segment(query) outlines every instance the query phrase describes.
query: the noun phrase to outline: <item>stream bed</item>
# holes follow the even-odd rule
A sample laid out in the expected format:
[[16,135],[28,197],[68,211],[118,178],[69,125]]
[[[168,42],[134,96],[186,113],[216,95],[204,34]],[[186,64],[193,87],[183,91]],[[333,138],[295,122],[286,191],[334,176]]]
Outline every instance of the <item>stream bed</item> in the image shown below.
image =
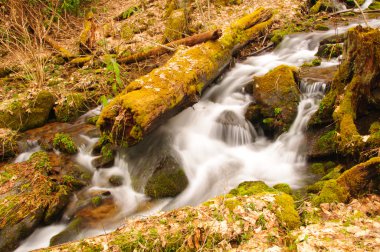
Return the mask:
[[[253,76],[260,76],[280,65],[299,66],[314,59],[320,41],[331,36],[343,33],[357,24],[347,26],[328,31],[296,34],[287,37],[271,52],[248,58],[244,62],[238,63],[207,91],[199,102],[171,119],[136,146],[129,149],[118,152],[114,164],[111,168],[97,169],[91,163],[96,157],[92,155],[92,149],[98,138],[85,135],[81,136],[83,143],[78,154],[74,157],[75,161],[93,174],[91,186],[82,190],[90,191],[108,191],[112,195],[118,210],[111,218],[104,221],[100,227],[85,229],[75,238],[79,239],[112,231],[120,225],[126,217],[147,216],[162,210],[168,210],[188,205],[197,205],[217,195],[227,193],[241,182],[261,180],[271,186],[278,183],[287,183],[294,189],[302,187],[312,177],[307,171],[304,134],[309,119],[318,108],[327,86],[323,81],[303,79],[300,86],[301,96],[297,116],[289,130],[273,141],[266,138],[260,129],[255,129],[244,117],[248,105],[253,101],[252,96],[245,91],[246,84],[251,82]],[[187,188],[176,197],[157,200],[152,200],[143,193],[144,184],[154,171],[140,167],[150,167],[162,153],[169,153],[179,159],[189,182]],[[40,228],[27,238],[16,251],[25,251],[49,246],[50,238],[67,228],[67,215],[64,215],[62,221],[49,226]],[[32,153],[40,149],[36,143],[30,143],[30,149],[17,157],[16,162],[27,160]],[[108,183],[110,176],[118,176],[123,178],[122,185],[115,187]],[[338,58],[327,61],[323,61],[320,68],[328,67],[339,64]],[[79,119],[78,124],[83,123],[86,117],[100,113],[99,107]],[[380,20],[375,19],[367,21],[373,27],[380,27]],[[134,185],[133,178],[139,178],[138,186]],[[373,1],[366,1],[366,5]]]

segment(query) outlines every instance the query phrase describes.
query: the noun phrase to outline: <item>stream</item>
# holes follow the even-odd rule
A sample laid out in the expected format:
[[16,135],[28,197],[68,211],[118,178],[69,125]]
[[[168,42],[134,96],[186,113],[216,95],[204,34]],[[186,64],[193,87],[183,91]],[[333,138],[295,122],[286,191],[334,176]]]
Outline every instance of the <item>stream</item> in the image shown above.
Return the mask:
[[[112,231],[120,225],[126,217],[148,216],[162,210],[168,210],[188,205],[195,206],[217,195],[227,193],[241,182],[261,180],[272,186],[278,183],[287,183],[294,189],[302,187],[311,176],[307,171],[304,133],[309,119],[318,108],[326,88],[325,82],[303,79],[300,86],[301,100],[298,106],[298,114],[290,129],[273,141],[267,139],[259,129],[255,129],[244,117],[247,106],[253,101],[252,96],[245,92],[245,86],[252,80],[252,76],[259,76],[282,64],[299,66],[314,59],[320,41],[333,35],[341,34],[357,24],[352,24],[334,30],[288,35],[275,50],[261,55],[247,58],[244,62],[238,63],[207,91],[198,103],[180,113],[158,129],[136,146],[118,153],[113,167],[105,169],[97,169],[90,164],[95,157],[91,155],[92,149],[98,139],[87,136],[82,136],[84,143],[75,157],[75,161],[93,173],[91,186],[83,190],[92,191],[109,191],[116,203],[119,210],[108,223],[102,223],[103,227],[84,230],[76,239],[107,233]],[[187,188],[175,198],[169,198],[153,201],[142,193],[145,183],[154,171],[140,167],[151,167],[163,153],[169,153],[179,159],[189,182]],[[21,252],[48,246],[51,238],[66,228],[64,214],[62,221],[49,226],[40,228],[27,238],[16,251]],[[27,160],[32,153],[40,149],[37,143],[30,143],[30,150],[19,155],[15,162]],[[109,186],[108,178],[114,175],[123,176],[123,185],[116,187]],[[100,108],[96,108],[80,118],[78,123],[83,122],[86,117],[100,113]],[[330,61],[322,61],[321,68],[339,64],[337,58]],[[380,20],[375,19],[367,21],[373,27],[380,27]],[[132,186],[133,178],[139,178],[139,186]],[[372,1],[367,1],[363,4],[366,8]]]

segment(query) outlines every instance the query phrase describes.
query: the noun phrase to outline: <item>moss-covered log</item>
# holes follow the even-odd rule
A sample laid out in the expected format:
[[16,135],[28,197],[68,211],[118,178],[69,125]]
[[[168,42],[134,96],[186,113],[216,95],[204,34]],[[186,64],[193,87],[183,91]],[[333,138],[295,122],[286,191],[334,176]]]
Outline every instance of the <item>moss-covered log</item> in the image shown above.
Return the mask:
[[272,22],[272,11],[261,8],[230,25],[223,33],[223,37],[216,41],[212,41],[189,48],[182,48],[163,66],[129,84],[127,88],[104,108],[98,121],[101,131],[110,137],[113,142],[129,146],[138,143],[142,138],[169,118],[198,101],[204,89],[219,75],[221,70],[230,62],[235,47],[243,44],[264,32]]

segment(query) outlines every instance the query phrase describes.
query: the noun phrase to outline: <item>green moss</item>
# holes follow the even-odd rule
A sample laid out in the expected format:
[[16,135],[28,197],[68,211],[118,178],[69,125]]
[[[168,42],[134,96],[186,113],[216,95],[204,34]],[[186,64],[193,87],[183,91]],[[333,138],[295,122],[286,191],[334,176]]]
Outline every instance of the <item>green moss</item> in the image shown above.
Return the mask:
[[328,59],[335,58],[341,55],[343,51],[343,46],[340,44],[324,44],[319,47],[317,52],[316,55],[317,56]]
[[[161,167],[160,169],[155,171],[151,178],[148,181],[145,187],[145,194],[153,198],[175,197],[180,193],[186,188],[188,184],[188,180],[185,173],[182,169],[177,167],[165,169],[165,167]],[[171,161],[165,160],[166,161],[162,162],[168,166],[172,166]],[[161,163],[160,166],[164,166]]]
[[54,148],[55,148],[65,153],[72,154],[73,154],[77,153],[78,149],[75,144],[71,137],[69,135],[62,133],[58,133],[54,136],[53,143]]
[[275,213],[280,222],[281,226],[289,230],[292,230],[300,226],[301,222],[300,223],[300,218],[297,211],[295,210],[293,198],[287,194],[280,194],[275,196],[275,203],[279,206],[275,211]]
[[125,23],[121,28],[120,34],[123,39],[127,41],[132,40],[134,36],[136,31],[135,32],[135,28],[129,23]]
[[235,208],[236,207],[241,205],[241,202],[235,198],[227,198],[224,202],[225,207],[226,207],[231,211],[233,211]]
[[33,153],[29,159],[31,162],[35,162],[34,168],[41,172],[45,174],[49,174],[51,172],[52,168],[51,166],[49,157],[47,153],[43,151],[39,151],[34,153]]
[[312,199],[312,203],[317,206],[318,206],[322,203],[344,202],[345,202],[349,196],[346,190],[339,184],[338,184],[336,180],[332,179],[325,182],[322,189],[319,194]]
[[102,203],[102,197],[100,196],[96,196],[92,198],[91,197],[91,202],[94,207],[97,207],[101,205]]
[[315,194],[321,191],[326,181],[317,181],[317,182],[313,184],[306,187],[307,192],[310,193],[315,193]]
[[1,161],[11,157],[14,157],[18,151],[18,147],[17,142],[18,134],[17,132],[10,129],[4,129],[0,128],[0,159]]
[[59,102],[57,106],[54,107],[55,114],[57,121],[62,122],[69,122],[73,121],[88,110],[86,97],[81,93],[72,93],[65,95],[65,97]]
[[267,18],[271,18],[271,12],[263,9],[259,9],[253,13],[248,15],[234,23],[224,31],[222,37],[217,41],[209,41],[189,48],[181,47],[165,65],[130,83],[125,90],[108,104],[102,111],[97,123],[104,135],[108,135],[112,142],[121,145],[131,146],[141,141],[144,135],[150,132],[157,127],[163,122],[162,118],[170,118],[173,114],[173,108],[177,109],[182,108],[188,104],[197,101],[209,82],[215,79],[221,67],[225,65],[229,60],[233,49],[235,45],[245,42],[252,38],[252,34],[257,34],[263,32],[274,20],[270,20],[251,27],[265,12]]
[[284,183],[279,183],[281,184],[277,184],[272,187],[277,190],[285,193],[290,195],[292,194],[292,190],[290,186],[288,184]]
[[309,67],[320,66],[321,64],[321,60],[322,59],[317,58],[313,59],[311,62],[307,62],[302,65],[302,67]]
[[329,27],[325,25],[319,24],[318,24],[314,26],[314,29],[320,31],[325,31],[329,30]]
[[248,196],[266,193],[273,193],[277,192],[276,190],[270,187],[263,182],[261,181],[257,181],[251,182],[253,181],[247,181],[249,182],[244,182],[240,184],[237,188],[233,189],[228,193],[235,196]]
[[50,92],[46,91],[41,91],[32,98],[28,97],[27,94],[22,94],[17,97],[10,100],[3,101],[0,105],[0,128],[10,128],[14,130],[19,130],[23,131],[29,129],[38,127],[43,125],[48,120],[49,114],[54,104],[55,100],[54,96]]
[[94,125],[96,125],[96,123],[99,118],[99,116],[94,116],[92,117],[91,117],[87,119],[87,123]]
[[373,10],[379,10],[380,8],[380,1],[376,0],[375,1],[374,0],[372,4],[371,2],[371,4],[368,8],[368,9]]
[[167,21],[166,21],[164,34],[165,40],[170,42],[182,38],[187,32],[187,22],[186,14],[184,9],[180,9],[172,11]]
[[325,180],[336,179],[340,176],[343,168],[341,165],[338,165],[338,166],[332,169],[328,174],[321,178],[323,179],[320,180]]
[[317,144],[317,148],[322,149],[322,150],[329,149],[335,150],[336,149],[336,145],[335,141],[337,132],[336,133],[335,129],[324,134],[318,139]]

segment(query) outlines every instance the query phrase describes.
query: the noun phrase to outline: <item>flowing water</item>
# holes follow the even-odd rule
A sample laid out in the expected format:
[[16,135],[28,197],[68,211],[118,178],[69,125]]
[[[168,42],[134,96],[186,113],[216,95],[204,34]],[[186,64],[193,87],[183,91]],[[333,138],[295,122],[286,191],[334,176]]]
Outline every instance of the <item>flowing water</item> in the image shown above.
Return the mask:
[[[301,187],[308,176],[306,170],[304,131],[311,116],[317,109],[326,87],[325,83],[302,80],[300,87],[301,95],[297,116],[289,131],[283,134],[273,141],[267,139],[243,117],[248,105],[252,102],[252,96],[245,92],[245,86],[252,81],[252,76],[262,75],[282,64],[298,66],[313,59],[321,40],[336,34],[340,34],[356,24],[324,32],[316,32],[287,36],[274,51],[258,56],[249,58],[236,66],[223,76],[222,80],[207,91],[200,102],[182,112],[170,120],[138,145],[126,151],[119,151],[113,167],[105,169],[95,169],[90,162],[96,157],[91,156],[91,150],[98,139],[82,136],[85,143],[76,157],[76,161],[93,173],[92,184],[87,190],[106,190],[110,192],[120,210],[113,218],[114,222],[99,230],[95,229],[84,231],[78,238],[99,234],[113,230],[126,217],[149,215],[160,210],[166,210],[188,205],[196,205],[214,196],[225,193],[244,181],[262,180],[271,185],[278,183],[287,183],[294,189]],[[158,200],[150,204],[150,208],[144,207],[151,200],[143,192],[143,187],[153,170],[140,167],[153,167],[162,153],[169,153],[179,159],[189,181],[188,187],[178,197]],[[64,229],[66,224],[55,224],[35,231],[16,251],[25,251],[46,246],[50,238]],[[112,188],[107,180],[114,174],[124,178],[122,186]],[[34,152],[40,150],[37,144],[31,143],[30,150],[16,158],[17,162],[25,160]],[[323,63],[321,67],[338,64],[338,59]],[[132,186],[132,177],[139,177],[139,185]],[[380,26],[380,20],[370,20],[371,26]],[[96,114],[100,112],[100,107],[86,114]],[[83,122],[84,117],[78,120]]]

